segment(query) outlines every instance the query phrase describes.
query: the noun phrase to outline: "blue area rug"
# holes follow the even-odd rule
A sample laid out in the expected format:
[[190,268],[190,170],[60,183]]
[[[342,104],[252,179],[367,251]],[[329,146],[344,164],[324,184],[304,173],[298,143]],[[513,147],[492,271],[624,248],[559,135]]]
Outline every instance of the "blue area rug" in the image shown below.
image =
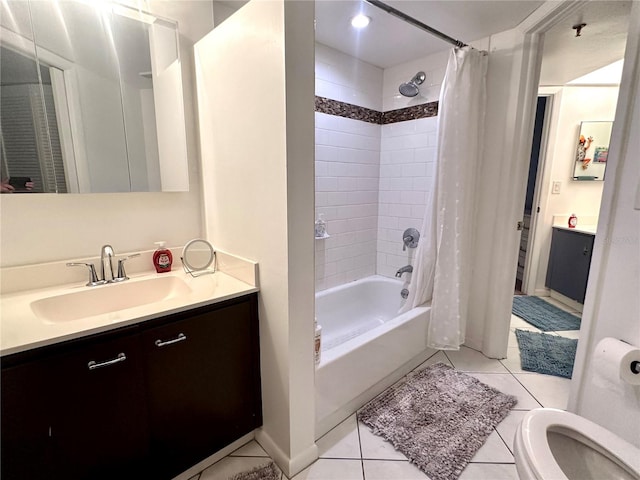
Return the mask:
[[524,370],[567,378],[571,378],[574,364],[578,340],[547,334],[516,329],[515,332],[520,350],[521,360],[521,368]]
[[579,317],[564,311],[540,298],[532,296],[515,296],[513,300],[512,313],[543,331],[554,331],[579,330],[581,321]]

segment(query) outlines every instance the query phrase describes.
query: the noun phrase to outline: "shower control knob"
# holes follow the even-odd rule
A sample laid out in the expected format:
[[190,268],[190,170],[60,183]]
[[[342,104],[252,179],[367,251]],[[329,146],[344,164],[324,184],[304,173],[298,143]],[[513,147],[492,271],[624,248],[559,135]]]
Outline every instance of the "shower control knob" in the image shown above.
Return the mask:
[[407,247],[412,248],[416,248],[420,237],[420,234],[417,229],[413,228],[409,228],[404,231],[403,236],[403,251],[405,251]]

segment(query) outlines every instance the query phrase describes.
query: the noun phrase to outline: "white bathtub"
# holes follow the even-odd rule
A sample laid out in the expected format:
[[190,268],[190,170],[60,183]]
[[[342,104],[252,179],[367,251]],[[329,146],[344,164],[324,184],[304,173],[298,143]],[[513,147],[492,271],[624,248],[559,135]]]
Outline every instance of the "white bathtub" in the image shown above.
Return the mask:
[[430,311],[430,306],[415,308],[401,315],[397,314],[402,301],[400,294],[403,285],[402,281],[379,276],[372,276],[320,292],[316,294],[316,316],[318,324],[322,326],[322,359],[316,370],[315,384],[316,390],[316,437],[320,436],[436,351],[426,348],[426,329]]

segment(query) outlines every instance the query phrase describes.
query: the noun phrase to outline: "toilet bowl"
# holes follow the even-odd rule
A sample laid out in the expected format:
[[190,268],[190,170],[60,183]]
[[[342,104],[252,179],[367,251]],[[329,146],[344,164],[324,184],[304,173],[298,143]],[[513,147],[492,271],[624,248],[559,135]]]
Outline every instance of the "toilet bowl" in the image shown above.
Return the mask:
[[528,411],[518,428],[514,440],[514,455],[518,474],[521,480],[600,480],[605,479],[640,480],[640,449],[600,426],[580,416],[561,410],[545,408]]

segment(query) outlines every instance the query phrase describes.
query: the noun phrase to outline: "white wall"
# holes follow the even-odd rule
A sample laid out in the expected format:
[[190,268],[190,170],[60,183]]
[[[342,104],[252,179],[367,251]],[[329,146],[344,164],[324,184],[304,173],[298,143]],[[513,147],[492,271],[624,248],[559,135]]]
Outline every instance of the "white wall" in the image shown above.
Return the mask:
[[603,337],[614,337],[640,348],[640,210],[634,208],[634,201],[640,186],[640,164],[637,153],[640,149],[640,69],[640,4],[634,3],[631,12],[624,69],[609,156],[601,210],[595,244],[579,343],[569,401],[569,409],[600,424],[639,447],[640,441],[640,387],[626,384],[614,375],[604,376],[598,372],[601,365],[594,356],[596,345]]
[[[540,94],[553,93],[551,121],[549,133],[549,142],[544,166],[542,190],[540,199],[541,209],[539,213],[534,243],[538,261],[531,266],[537,270],[535,285],[526,289],[532,294],[540,295],[548,292],[545,283],[554,215],[569,215],[574,212],[577,216],[579,225],[589,217],[597,218],[600,207],[604,182],[600,181],[585,182],[572,180],[580,125],[581,121],[613,121],[615,113],[619,87],[565,87],[557,89],[542,88]],[[561,189],[559,194],[552,193],[552,186],[555,181],[561,182]]]
[[[413,264],[414,249],[403,250],[402,235],[405,229],[411,227],[415,228],[422,234],[422,226],[426,205],[427,194],[432,185],[435,165],[436,145],[437,116],[383,125],[382,129],[378,239],[377,273],[386,276],[393,277],[399,268],[408,264]],[[449,52],[445,51],[430,55],[385,69],[382,93],[383,108],[384,112],[438,101],[441,85],[444,78]],[[425,72],[426,78],[417,97],[410,98],[400,95],[398,89],[400,84],[408,81],[419,71]],[[408,281],[411,277],[406,274],[402,277]]]
[[[376,273],[376,236],[378,216],[378,192],[381,126],[373,123],[315,112],[315,136],[316,220],[321,212],[328,224],[328,232],[331,238],[315,241],[316,291],[322,290],[368,276]],[[322,44],[315,43],[315,95],[378,111],[381,109],[382,69],[345,54]]]
[[315,112],[316,136],[315,170],[316,182],[316,218],[323,213],[330,239],[315,240],[316,282],[316,292],[325,289],[374,274],[376,269],[376,235],[378,215],[378,187],[381,126],[361,121]]
[[[168,246],[181,246],[191,239],[203,236],[201,213],[199,163],[193,102],[193,63],[192,44],[213,27],[211,6],[208,2],[192,1],[159,1],[152,4],[152,11],[179,21],[186,126],[187,130],[187,150],[190,173],[190,192],[176,193],[77,194],[0,195],[0,266],[3,267],[96,256],[104,243],[111,243],[117,254],[151,249],[155,241],[166,239]],[[139,258],[129,262],[151,262],[151,259]],[[84,278],[83,272],[78,269],[79,280]]]
[[[437,117],[400,122],[383,126],[316,112],[316,215],[323,212],[331,239],[316,241],[316,290],[322,290],[376,273],[393,277],[398,268],[410,263],[413,250],[402,251],[402,233],[407,227],[421,228],[435,148]],[[384,111],[437,101],[448,57],[447,52],[429,56],[384,70],[316,42],[316,95],[380,111]],[[418,71],[424,71],[427,77],[418,96],[410,99],[397,93],[399,84],[410,79]]]
[[[438,100],[448,60],[449,49],[408,62],[385,69],[384,74],[384,85],[382,93],[383,111],[388,111],[431,102]],[[407,82],[419,71],[425,72],[426,77],[424,82],[420,87],[420,91],[417,96],[411,98],[400,95],[398,89],[400,84]]]
[[383,84],[382,69],[350,56],[325,45],[315,43],[315,95],[336,100],[382,112],[382,103],[380,94]]
[[[289,477],[296,473],[317,458],[315,439],[313,336],[314,294],[313,261],[313,154],[314,123],[313,84],[313,2],[248,2],[195,45],[200,136],[203,165],[205,219],[207,236],[215,247],[259,262],[259,301],[263,426],[257,435],[261,444]],[[255,71],[260,73],[260,81],[255,81]]]
[[[383,125],[382,132],[380,175],[380,194],[377,242],[377,274],[393,277],[399,268],[408,264],[413,264],[414,249],[403,250],[403,231],[410,227],[416,228],[421,234],[428,192],[432,188],[435,169],[437,117],[431,117],[420,119]],[[403,278],[408,279],[407,274]]]

